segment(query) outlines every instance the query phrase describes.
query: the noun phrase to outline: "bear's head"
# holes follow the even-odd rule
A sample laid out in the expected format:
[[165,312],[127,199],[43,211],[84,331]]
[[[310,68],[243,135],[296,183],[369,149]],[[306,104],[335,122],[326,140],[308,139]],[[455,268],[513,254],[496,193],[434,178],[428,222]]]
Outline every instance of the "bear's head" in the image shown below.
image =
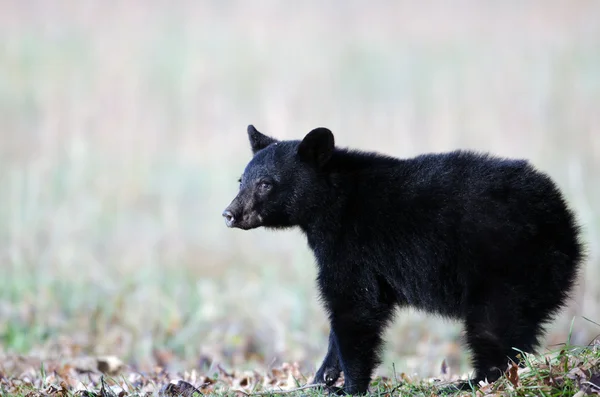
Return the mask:
[[270,228],[283,228],[299,225],[310,213],[310,208],[318,203],[320,191],[326,183],[323,168],[330,159],[334,151],[334,138],[332,132],[326,128],[316,128],[311,131],[301,140],[280,141],[260,133],[254,126],[249,125],[247,130],[253,157],[246,167],[240,180],[239,192],[222,214],[228,227],[247,230],[263,226]]

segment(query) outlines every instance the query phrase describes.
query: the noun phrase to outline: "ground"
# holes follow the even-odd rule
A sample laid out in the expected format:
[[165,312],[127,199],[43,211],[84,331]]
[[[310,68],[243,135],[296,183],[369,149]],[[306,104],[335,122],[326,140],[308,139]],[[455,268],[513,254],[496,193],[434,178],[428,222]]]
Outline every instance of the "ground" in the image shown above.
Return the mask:
[[[313,374],[302,374],[297,364],[285,363],[279,367],[257,371],[239,371],[227,369],[218,364],[203,372],[194,369],[177,373],[167,371],[160,367],[148,372],[135,371],[115,357],[91,357],[74,359],[48,360],[16,355],[4,356],[0,365],[0,390],[3,396],[119,396],[193,396],[195,392],[197,396],[298,395],[315,397],[327,394],[323,389],[305,387]],[[477,392],[460,392],[457,396],[525,396],[529,395],[552,396],[571,396],[600,395],[600,336],[585,347],[566,346],[557,351],[542,355],[525,355],[522,369],[515,365],[511,366],[503,377],[493,384],[483,384]],[[384,397],[400,395],[421,396],[447,395],[443,388],[460,377],[446,373],[446,367],[442,364],[439,377],[428,379],[417,379],[398,372],[391,377],[377,377],[371,382],[370,395]]]

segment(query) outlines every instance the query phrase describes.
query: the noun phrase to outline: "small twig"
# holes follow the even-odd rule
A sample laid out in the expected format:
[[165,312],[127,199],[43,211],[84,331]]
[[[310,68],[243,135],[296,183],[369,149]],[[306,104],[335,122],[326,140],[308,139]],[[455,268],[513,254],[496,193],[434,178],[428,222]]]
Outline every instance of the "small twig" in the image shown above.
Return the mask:
[[217,369],[221,372],[227,377],[233,377],[233,374],[227,372],[221,365],[222,364],[217,364]]
[[259,392],[246,392],[242,390],[231,390],[233,391],[242,393],[247,396],[271,395],[274,394],[287,394],[296,392],[302,390],[313,388],[323,387],[327,386],[323,383],[318,384],[312,384],[299,387],[292,389],[282,390],[278,390]]
[[589,381],[584,381],[580,383],[585,384],[586,384],[591,386],[593,390],[594,389],[600,390],[600,385],[597,385]]

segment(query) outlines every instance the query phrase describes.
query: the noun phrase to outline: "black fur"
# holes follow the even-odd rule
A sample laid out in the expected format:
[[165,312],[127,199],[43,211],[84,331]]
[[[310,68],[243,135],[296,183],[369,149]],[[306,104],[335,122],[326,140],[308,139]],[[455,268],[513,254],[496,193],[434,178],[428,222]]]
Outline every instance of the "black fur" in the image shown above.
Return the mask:
[[277,141],[248,126],[248,133],[254,156],[247,166],[241,179],[240,192],[225,212],[228,226],[249,229],[260,227],[278,228],[299,226],[306,236],[318,264],[318,285],[331,327],[328,352],[313,381],[332,385],[343,371],[345,378],[344,391],[351,394],[366,393],[374,369],[379,362],[382,335],[396,308],[408,306],[464,322],[467,342],[472,352],[475,371],[474,382],[485,379],[495,381],[506,368],[509,359],[516,360],[515,347],[528,352],[534,351],[545,324],[563,307],[575,281],[583,256],[576,220],[556,186],[549,177],[533,168],[527,161],[506,159],[464,151],[421,155],[407,160],[334,147],[333,133],[323,127],[313,130],[301,141]]

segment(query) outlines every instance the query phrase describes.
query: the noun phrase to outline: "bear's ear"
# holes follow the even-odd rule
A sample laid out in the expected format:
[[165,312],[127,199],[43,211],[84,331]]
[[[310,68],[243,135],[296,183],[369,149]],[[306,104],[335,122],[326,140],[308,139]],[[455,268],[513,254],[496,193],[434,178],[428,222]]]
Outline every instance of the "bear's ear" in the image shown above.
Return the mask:
[[300,158],[313,164],[319,167],[323,166],[332,156],[334,149],[334,137],[332,133],[328,128],[320,127],[312,130],[306,135],[299,145],[298,150],[298,154]]
[[259,132],[252,124],[247,127],[247,131],[251,147],[253,154],[255,154],[259,151],[263,149],[272,143],[278,142],[277,140],[267,136]]

